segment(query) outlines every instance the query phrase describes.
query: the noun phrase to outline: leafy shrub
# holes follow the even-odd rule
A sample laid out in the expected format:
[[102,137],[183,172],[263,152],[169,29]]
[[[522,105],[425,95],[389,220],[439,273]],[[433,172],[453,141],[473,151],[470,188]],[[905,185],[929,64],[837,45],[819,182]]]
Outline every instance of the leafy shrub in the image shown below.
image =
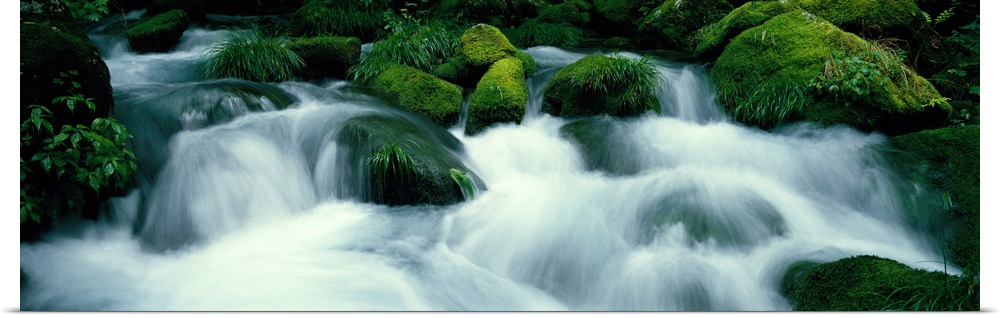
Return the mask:
[[74,19],[81,19],[89,21],[97,21],[101,18],[109,14],[108,4],[109,0],[63,0],[63,2],[66,6],[69,12]]
[[[124,126],[111,118],[97,118],[89,125],[64,125],[57,132],[50,122],[53,114],[49,107],[32,104],[29,108],[31,114],[21,125],[21,148],[38,149],[27,161],[22,157],[20,161],[20,178],[21,186],[20,217],[22,225],[28,218],[40,224],[43,216],[58,216],[52,198],[60,194],[64,197],[69,213],[81,213],[88,202],[94,200],[93,194],[99,194],[101,190],[109,188],[124,189],[129,177],[136,172],[136,157],[126,146],[126,141],[131,138]],[[97,109],[94,100],[71,92],[69,96],[58,97],[53,100],[52,107],[63,105],[72,111],[82,105],[92,110]],[[88,188],[94,192],[86,192]]]
[[204,68],[206,75],[213,78],[225,78],[230,77],[262,82],[282,81],[291,79],[297,75],[304,65],[303,59],[288,47],[289,40],[284,37],[270,36],[264,35],[258,28],[247,32],[232,31],[228,34],[226,39],[213,45],[206,51],[207,59]]
[[434,66],[444,63],[447,58],[455,53],[459,31],[454,25],[435,20],[424,23],[408,22],[402,22],[390,25],[393,33],[385,38],[374,43],[371,50],[361,61],[358,65],[352,67],[347,71],[350,77],[362,83],[367,83],[391,64],[400,64],[410,66],[425,72],[430,72]]

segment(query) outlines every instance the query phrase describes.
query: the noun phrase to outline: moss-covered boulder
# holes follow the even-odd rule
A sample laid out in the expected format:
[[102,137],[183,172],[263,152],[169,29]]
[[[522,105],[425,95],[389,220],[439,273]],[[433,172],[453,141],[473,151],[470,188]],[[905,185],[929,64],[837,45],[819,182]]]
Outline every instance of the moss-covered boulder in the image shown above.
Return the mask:
[[323,35],[344,36],[353,36],[358,38],[363,42],[370,42],[374,41],[387,23],[385,14],[390,10],[389,1],[352,1],[330,0],[305,0],[304,4],[296,11],[288,23],[288,33],[293,36],[319,36]]
[[844,31],[817,17],[804,12],[790,12],[779,15],[756,27],[747,30],[731,40],[712,68],[711,75],[719,89],[719,99],[723,107],[729,110],[738,121],[766,129],[790,122],[804,120],[828,125],[845,124],[865,130],[879,130],[891,134],[898,134],[941,126],[952,108],[928,81],[904,65],[901,58],[887,50]]
[[747,29],[758,26],[777,15],[800,9],[789,1],[754,1],[748,2],[733,10],[720,20],[703,27],[696,32],[696,39],[697,45],[694,50],[694,54],[700,58],[707,60],[714,60],[719,56],[729,40]]
[[155,16],[175,10],[182,10],[187,14],[188,18],[194,21],[203,21],[206,17],[205,4],[203,0],[154,0],[149,6],[144,14],[145,17],[150,17]]
[[525,75],[525,78],[533,77],[537,69],[536,61],[528,54],[522,51],[517,51],[514,56],[522,61]]
[[515,57],[509,57],[498,61],[493,64],[479,82],[470,99],[468,120],[464,132],[469,135],[474,135],[481,132],[491,125],[498,123],[514,122],[519,124],[524,117],[527,103],[528,95],[523,64],[521,60]]
[[941,193],[945,204],[954,220],[948,246],[952,252],[950,258],[956,265],[978,272],[980,256],[980,134],[979,124],[968,126],[936,129],[922,131],[894,137],[891,141],[895,147],[914,157],[907,158],[917,170],[913,172],[918,174],[932,187]]
[[590,55],[568,65],[553,75],[545,92],[543,111],[556,116],[567,117],[581,117],[608,114],[615,116],[633,116],[641,114],[647,110],[660,111],[660,106],[656,96],[662,78],[651,62],[643,58],[636,59],[618,55],[607,56],[601,55]]
[[461,90],[455,85],[429,74],[408,66],[395,64],[389,66],[371,81],[370,86],[404,109],[420,115],[436,123],[445,129],[457,123],[463,101]]
[[518,51],[509,41],[500,30],[495,27],[485,24],[479,24],[466,30],[460,38],[462,53],[465,59],[469,63],[470,67],[479,68],[487,68],[495,62],[505,58],[514,56]]
[[[425,204],[446,205],[463,201],[463,193],[458,183],[452,178],[450,169],[456,169],[464,173],[477,184],[481,186],[481,181],[461,162],[462,147],[460,142],[443,129],[427,129],[409,120],[390,114],[380,113],[348,119],[342,126],[336,136],[336,141],[342,151],[337,152],[337,162],[345,162],[353,165],[341,175],[343,184],[363,184],[362,190],[346,189],[345,197],[392,206]],[[385,154],[404,159],[400,161],[389,161],[389,166],[397,168],[395,172],[386,168]]]
[[301,57],[305,64],[302,74],[303,78],[323,78],[334,77],[344,79],[349,68],[359,63],[361,48],[361,43],[358,38],[352,37],[318,36],[319,37],[300,38],[293,41],[289,44],[289,48]]
[[[914,269],[893,260],[874,256],[856,256],[816,266],[796,274],[789,274],[785,284],[785,291],[795,310],[804,311],[871,311],[894,310],[979,310],[978,282],[947,275],[942,272],[931,272],[919,269]],[[967,307],[956,309],[948,309],[956,302],[965,303]]]
[[[114,105],[108,68],[99,55],[96,47],[83,32],[79,25],[67,20],[50,18],[44,15],[22,15],[20,26],[20,120],[25,120],[30,114],[29,105],[40,105],[48,107],[53,113],[50,119],[53,126],[57,129],[63,125],[90,124],[95,118],[108,117]],[[97,110],[92,111],[84,107],[79,107],[72,112],[65,106],[52,107],[53,98],[79,94],[86,98],[92,98]]]
[[635,35],[639,24],[643,18],[641,10],[645,0],[593,0],[593,15],[591,15],[591,29],[603,36],[630,36]]
[[557,24],[565,23],[577,27],[583,27],[590,22],[590,16],[589,12],[593,6],[582,0],[571,0],[558,4],[548,6],[541,10],[535,19],[539,22]]
[[693,49],[693,33],[700,28],[719,20],[732,10],[732,6],[724,0],[681,0],[677,1],[666,1],[647,15],[638,29],[642,46],[647,47],[688,51]]
[[923,29],[930,27],[924,18],[921,10],[913,0],[896,0],[892,1],[880,0],[792,0],[802,9],[826,20],[844,30],[868,39],[890,38],[911,39]]
[[179,10],[173,10],[152,17],[128,29],[125,34],[130,46],[133,51],[142,53],[157,52],[167,52],[179,43],[180,38],[190,25],[190,21],[185,11]]

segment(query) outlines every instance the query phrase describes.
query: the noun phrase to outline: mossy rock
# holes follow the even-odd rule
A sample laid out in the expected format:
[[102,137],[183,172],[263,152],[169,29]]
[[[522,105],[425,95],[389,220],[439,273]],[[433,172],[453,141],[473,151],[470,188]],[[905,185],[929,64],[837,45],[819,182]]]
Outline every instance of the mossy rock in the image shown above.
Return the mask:
[[[443,129],[429,130],[419,127],[413,122],[395,115],[382,113],[361,116],[349,119],[342,125],[336,136],[336,142],[344,151],[337,151],[337,162],[345,162],[356,166],[345,170],[344,181],[348,184],[364,184],[364,191],[357,193],[345,193],[347,197],[391,206],[428,204],[435,205],[447,205],[464,201],[460,186],[451,177],[450,169],[456,169],[466,173],[476,183],[481,185],[482,181],[463,164],[460,156],[464,151],[459,141]],[[387,175],[379,181],[379,171],[372,171],[373,167],[366,164],[369,158],[383,146],[392,143],[400,147],[405,154],[412,158],[411,174],[403,176],[397,175]]]
[[[903,305],[905,301],[931,295],[943,295],[938,301],[943,303],[961,297],[951,293],[944,287],[946,279],[960,292],[964,292],[955,279],[942,272],[931,272],[920,269],[914,269],[893,260],[875,256],[855,256],[816,266],[797,275],[790,275],[785,284],[785,291],[795,310],[804,311],[870,311],[893,310],[914,310]],[[975,287],[975,306],[978,311],[978,282]]]
[[133,51],[141,53],[158,52],[167,52],[179,43],[180,38],[190,25],[190,21],[185,11],[179,10],[172,10],[152,17],[127,30],[125,34],[130,46]]
[[[846,124],[864,130],[880,130],[889,134],[898,134],[941,126],[951,110],[950,106],[927,80],[921,77],[888,54],[877,52],[877,47],[853,34],[845,32],[825,21],[806,12],[790,12],[779,15],[756,27],[747,30],[731,40],[712,68],[711,75],[718,88],[720,102],[738,121],[767,129],[786,123],[802,120],[820,123],[825,125]],[[813,89],[810,83],[827,74],[847,74],[824,72],[826,63],[835,58],[838,51],[848,59],[859,56],[876,59],[872,62],[852,59],[852,63],[862,63],[869,73],[874,69],[881,71],[877,78],[884,80],[882,85],[873,85],[871,90],[852,103],[843,96]]]
[[370,86],[377,91],[384,95],[404,109],[420,115],[436,123],[445,129],[457,123],[463,101],[461,90],[455,85],[429,74],[408,66],[396,64],[388,67],[372,80]]
[[647,15],[639,27],[640,44],[645,47],[689,51],[693,49],[692,34],[700,28],[720,20],[734,8],[727,2],[722,0],[685,0],[681,1],[666,1]]
[[515,53],[515,57],[516,57],[522,61],[522,65],[524,69],[525,78],[533,77],[536,71],[537,67],[535,60],[528,54],[520,50]]
[[921,131],[895,137],[891,140],[895,147],[915,156],[916,163],[912,165],[921,169],[915,172],[925,177],[926,182],[950,202],[950,212],[955,221],[953,225],[955,229],[948,244],[953,254],[952,258],[955,264],[964,268],[978,270],[980,257],[980,146],[980,133],[978,124],[969,126],[945,128]]
[[662,80],[657,70],[648,60],[642,59],[638,60],[623,56],[589,55],[565,67],[552,76],[545,93],[543,111],[556,116],[572,118],[609,114],[613,116],[633,116],[641,114],[648,110],[659,112],[661,108],[655,94]]
[[304,4],[294,13],[288,24],[288,33],[293,36],[306,37],[327,35],[340,36],[353,36],[358,38],[363,42],[371,42],[377,39],[387,23],[384,14],[389,11],[388,1],[372,1],[368,2],[356,1],[326,0],[305,0]]
[[525,73],[522,61],[515,57],[508,57],[493,64],[479,82],[475,91],[470,98],[468,121],[465,128],[465,134],[474,135],[480,133],[493,124],[513,122],[520,123],[525,114],[528,97],[528,92],[525,79]]
[[713,23],[703,27],[697,31],[697,45],[694,50],[694,54],[703,60],[714,60],[720,55],[725,46],[731,39],[747,29],[758,26],[777,15],[798,10],[797,6],[787,1],[754,1],[748,2],[733,10],[719,21]]
[[583,27],[590,22],[589,10],[593,7],[585,1],[579,0],[568,1],[558,4],[549,6],[541,10],[535,20],[544,23],[551,23],[555,24],[566,23],[576,27]]
[[593,15],[591,15],[591,24],[589,28],[595,31],[602,36],[630,36],[635,35],[639,24],[643,20],[643,15],[640,10],[644,4],[644,0],[593,0]]
[[[23,16],[20,25],[20,69],[21,105],[20,118],[23,122],[30,114],[29,105],[44,105],[53,113],[50,121],[56,129],[64,125],[89,124],[96,118],[109,116],[114,106],[110,76],[107,66],[99,55],[96,47],[85,35],[79,25],[62,19],[51,19],[43,15],[35,15],[29,18]],[[78,107],[72,112],[62,104],[57,107],[52,106],[53,98],[72,95],[79,94],[87,98],[93,98],[97,110],[92,111],[84,107]]]
[[460,38],[462,53],[465,59],[469,63],[470,67],[477,68],[486,68],[491,66],[495,62],[505,58],[514,56],[518,51],[509,41],[500,30],[495,27],[485,24],[477,24],[464,32]]
[[290,42],[289,48],[301,57],[306,64],[301,75],[305,78],[325,78],[334,77],[344,79],[349,68],[359,63],[361,50],[361,43],[358,38],[352,37],[318,36],[320,37],[300,38]]
[[797,5],[808,12],[824,19],[844,30],[858,35],[866,39],[897,38],[906,40],[912,39],[924,29],[930,28],[923,16],[921,10],[912,0],[792,0]]
[[187,14],[188,18],[194,21],[202,21],[206,19],[205,3],[201,0],[154,0],[149,6],[144,14],[145,17],[150,17],[155,16],[175,10],[182,10]]

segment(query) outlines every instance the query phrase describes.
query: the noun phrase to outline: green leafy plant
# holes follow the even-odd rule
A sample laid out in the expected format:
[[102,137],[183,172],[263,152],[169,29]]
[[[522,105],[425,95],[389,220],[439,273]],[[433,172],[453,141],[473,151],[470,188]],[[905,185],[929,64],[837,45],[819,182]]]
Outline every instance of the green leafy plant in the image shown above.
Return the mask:
[[363,58],[361,62],[348,70],[348,75],[353,79],[363,83],[367,83],[384,70],[390,64],[400,64],[410,66],[425,72],[430,72],[432,67],[444,63],[447,58],[453,55],[458,42],[460,31],[455,25],[437,20],[428,21],[424,23],[410,22],[399,20],[386,27],[392,30],[392,34],[381,40],[374,43],[370,52]]
[[822,74],[810,82],[810,86],[824,93],[829,93],[840,98],[844,98],[846,104],[853,102],[863,101],[873,90],[880,89],[889,84],[889,79],[882,72],[878,64],[871,60],[879,58],[882,53],[878,52],[861,52],[857,55],[848,55],[842,51],[833,52],[832,57],[825,62]]
[[467,173],[452,167],[449,171],[451,177],[461,189],[463,196],[466,200],[471,200],[475,198],[475,187],[474,183]]
[[[53,113],[48,107],[40,105],[30,105],[30,116],[20,125],[21,139],[20,144],[22,149],[39,149],[26,161],[23,156],[20,161],[21,201],[21,224],[30,219],[41,224],[43,215],[56,216],[51,199],[57,192],[63,194],[70,213],[80,213],[90,197],[84,190],[89,187],[95,194],[106,188],[124,189],[130,176],[136,172],[136,157],[125,145],[130,136],[124,126],[112,118],[97,118],[89,125],[65,125],[56,131],[50,121]],[[81,105],[96,111],[94,100],[78,94],[73,94],[70,88],[70,95],[54,98],[52,107],[63,105],[72,111]],[[43,183],[56,185],[58,189],[39,185]],[[72,82],[72,87],[79,87],[78,83]]]
[[262,82],[284,81],[294,78],[304,66],[303,60],[293,51],[288,47],[289,39],[283,36],[268,36],[256,28],[248,32],[230,31],[226,39],[211,46],[206,52],[207,59],[204,64],[204,70],[207,76],[215,78],[225,78],[230,77]]
[[416,175],[416,165],[413,159],[398,141],[391,140],[375,150],[365,163],[376,194],[381,201],[385,200],[384,196],[390,188],[404,184]]

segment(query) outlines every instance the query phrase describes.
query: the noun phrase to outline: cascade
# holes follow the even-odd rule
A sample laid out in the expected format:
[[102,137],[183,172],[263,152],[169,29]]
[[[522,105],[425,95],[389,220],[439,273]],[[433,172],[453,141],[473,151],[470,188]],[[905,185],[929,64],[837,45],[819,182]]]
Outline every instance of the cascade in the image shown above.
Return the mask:
[[[788,268],[804,262],[827,262],[854,255],[871,254],[891,258],[913,267],[941,270],[939,250],[913,212],[929,210],[915,182],[897,174],[881,155],[887,138],[847,128],[799,124],[768,132],[734,123],[716,103],[713,88],[704,65],[653,59],[665,80],[658,97],[664,112],[625,119],[606,117],[563,119],[540,112],[546,82],[557,70],[587,55],[551,47],[528,48],[539,69],[529,84],[528,112],[520,125],[501,123],[476,136],[464,136],[460,127],[443,128],[364,93],[347,81],[256,83],[234,80],[206,80],[198,65],[202,52],[226,32],[193,28],[184,33],[180,47],[168,53],[139,55],[122,50],[124,39],[103,37],[97,42],[110,69],[117,105],[116,116],[135,137],[130,145],[141,160],[137,185],[129,195],[108,200],[98,221],[64,220],[47,238],[20,246],[22,310],[109,311],[180,311],[471,310],[475,311],[606,310],[759,311],[792,309],[780,290]],[[356,181],[358,163],[345,159],[355,145],[337,140],[345,122],[365,115],[405,122],[415,138],[456,160],[478,176],[486,187],[471,200],[444,206],[388,206],[369,203]]]

